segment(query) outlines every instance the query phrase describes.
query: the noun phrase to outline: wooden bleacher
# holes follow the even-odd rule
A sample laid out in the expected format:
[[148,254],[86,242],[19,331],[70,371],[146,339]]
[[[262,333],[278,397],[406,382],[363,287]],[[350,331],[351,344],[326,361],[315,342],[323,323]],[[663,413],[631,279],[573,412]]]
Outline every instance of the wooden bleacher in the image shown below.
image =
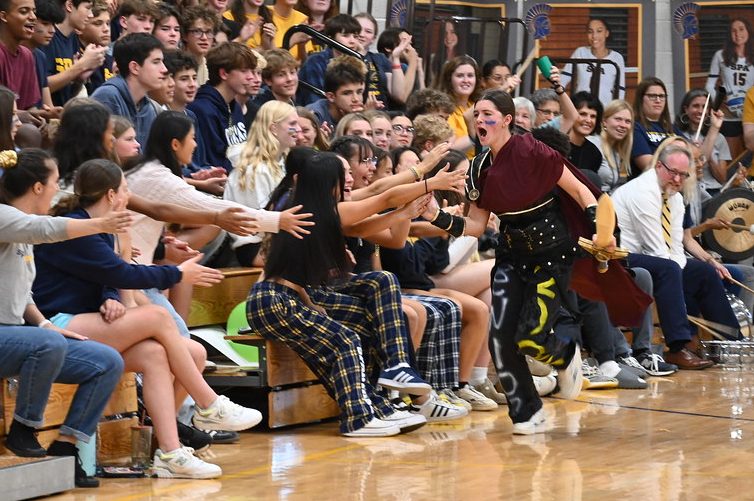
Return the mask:
[[[234,336],[234,341],[258,347],[259,353],[259,369],[236,375],[204,375],[209,383],[238,402],[254,404],[264,414],[268,427],[273,428],[314,422],[340,415],[339,409],[315,376],[295,353],[282,343],[265,340],[257,335]],[[222,270],[225,276],[223,282],[210,288],[195,287],[188,322],[190,328],[218,325],[224,326],[232,309],[239,303],[245,301],[251,287],[258,279],[262,272],[261,268],[228,268]]]

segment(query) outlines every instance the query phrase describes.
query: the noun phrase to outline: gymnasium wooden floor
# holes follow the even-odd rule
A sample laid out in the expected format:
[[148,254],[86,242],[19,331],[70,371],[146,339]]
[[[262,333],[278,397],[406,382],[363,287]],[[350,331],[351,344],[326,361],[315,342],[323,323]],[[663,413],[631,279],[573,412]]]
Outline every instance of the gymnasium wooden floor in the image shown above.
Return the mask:
[[494,499],[559,500],[583,499],[698,500],[754,500],[754,370],[727,370],[716,368],[700,372],[682,372],[667,378],[651,378],[648,390],[619,390],[583,391],[577,401],[544,400],[553,428],[548,434],[512,438],[506,408],[493,412],[474,412],[470,417],[450,423],[429,425],[411,434],[385,439],[349,439],[338,436],[335,422],[284,430],[243,433],[240,444],[214,446],[215,461],[223,467],[225,475],[219,480],[104,480],[100,489],[71,491],[53,500],[121,500],[162,499],[265,500],[459,500]]

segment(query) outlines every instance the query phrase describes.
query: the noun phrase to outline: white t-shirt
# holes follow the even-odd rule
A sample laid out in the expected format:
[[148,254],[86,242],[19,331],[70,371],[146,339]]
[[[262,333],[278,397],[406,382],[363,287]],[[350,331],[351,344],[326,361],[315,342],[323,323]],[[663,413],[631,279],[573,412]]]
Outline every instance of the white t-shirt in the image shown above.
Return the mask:
[[711,94],[711,100],[714,100],[716,93],[716,83],[719,79],[721,87],[724,87],[727,93],[725,102],[728,109],[733,116],[732,119],[736,120],[740,120],[743,112],[743,106],[746,93],[754,84],[754,65],[747,63],[745,56],[738,58],[735,64],[729,65],[725,63],[723,59],[722,50],[718,50],[714,55],[710,66],[710,70],[706,87],[707,91]]
[[[592,53],[590,47],[578,47],[570,57],[574,59],[607,59],[616,63],[620,69],[620,77],[618,99],[624,99],[625,95],[625,63],[621,54],[614,50],[610,50],[606,58],[599,58]],[[600,65],[601,71],[600,85],[599,92],[599,99],[604,105],[613,100],[612,90],[616,79],[616,68],[612,65],[608,64]],[[576,88],[572,88],[572,94],[582,91],[591,91],[590,86],[593,67],[587,64],[576,64]],[[569,84],[573,76],[573,65],[569,62],[561,72],[561,83],[564,87]]]

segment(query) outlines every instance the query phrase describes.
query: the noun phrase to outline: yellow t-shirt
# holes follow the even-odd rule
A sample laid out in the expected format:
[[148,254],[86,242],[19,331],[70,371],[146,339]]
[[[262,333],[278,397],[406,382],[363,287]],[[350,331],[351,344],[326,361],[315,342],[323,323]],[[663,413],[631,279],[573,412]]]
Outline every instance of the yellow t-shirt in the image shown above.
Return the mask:
[[[262,32],[261,26],[257,31],[252,37],[248,39],[246,43],[249,47],[254,48],[260,48],[262,44],[261,36]],[[255,22],[260,18],[259,14],[248,14],[247,12],[246,17],[247,23],[248,21]],[[231,21],[236,21],[231,11],[228,10],[223,13],[223,17]]]
[[[307,16],[301,12],[294,9],[288,17],[282,17],[277,14],[272,6],[268,6],[274,23],[276,25],[277,31],[274,40],[275,47],[282,48],[284,35],[292,26],[299,24],[307,24],[308,20]],[[290,48],[291,54],[299,61],[299,46],[294,46]],[[314,47],[312,42],[308,41],[305,45],[305,50],[307,54],[313,51]]]
[[748,90],[746,94],[744,103],[742,119],[742,123],[754,124],[754,86]]
[[[466,111],[474,106],[474,102],[469,102],[466,107],[456,106],[455,110],[449,116],[448,123],[454,132],[456,138],[467,137],[469,134],[467,126],[463,116]],[[474,158],[474,148],[470,148],[464,152],[469,159]]]

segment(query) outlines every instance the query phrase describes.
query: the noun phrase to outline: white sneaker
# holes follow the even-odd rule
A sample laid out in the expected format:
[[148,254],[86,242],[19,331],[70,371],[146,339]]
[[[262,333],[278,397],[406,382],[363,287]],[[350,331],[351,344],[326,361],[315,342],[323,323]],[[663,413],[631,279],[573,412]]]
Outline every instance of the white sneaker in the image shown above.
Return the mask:
[[537,376],[532,376],[534,384],[538,394],[540,397],[549,395],[554,391],[557,385],[557,380],[555,376],[548,375],[543,377]]
[[505,394],[498,392],[495,388],[492,382],[487,378],[483,384],[475,385],[473,387],[474,389],[486,397],[492,400],[499,405],[503,405],[507,404],[507,400]]
[[175,450],[166,453],[157,448],[153,459],[152,474],[160,478],[172,478],[205,479],[215,478],[222,475],[222,469],[218,466],[204,461],[194,455],[194,450],[189,447],[181,447]]
[[439,398],[452,405],[463,408],[470,412],[472,409],[472,405],[465,400],[460,398],[451,390],[446,388],[439,391]]
[[427,423],[426,417],[420,414],[413,414],[405,410],[396,410],[394,413],[387,417],[382,419],[384,421],[395,425],[399,427],[401,433],[408,433],[417,429],[423,426]]
[[545,431],[546,417],[543,408],[542,408],[534,414],[527,422],[513,423],[513,435],[531,435],[537,433],[542,433]]
[[201,430],[216,430],[239,431],[248,429],[258,424],[262,419],[262,414],[257,410],[244,407],[234,403],[225,396],[221,395],[217,399],[208,409],[201,409],[197,403],[193,419],[193,423],[195,427]]
[[351,432],[342,433],[344,436],[351,437],[384,437],[398,435],[401,431],[400,427],[395,423],[386,421],[373,417],[369,422],[362,427]]
[[544,377],[549,375],[553,370],[552,366],[539,361],[535,359],[528,355],[525,356],[526,360],[529,370],[532,375]]
[[486,411],[498,409],[498,404],[492,399],[488,398],[472,387],[468,384],[454,391],[455,395],[471,404],[472,410],[479,411]]
[[468,410],[464,407],[454,405],[441,398],[436,393],[432,393],[426,402],[420,405],[412,405],[410,411],[412,414],[420,414],[426,418],[427,422],[440,422],[454,420],[468,415]]
[[558,378],[559,391],[554,395],[568,400],[572,400],[576,398],[580,392],[583,383],[582,368],[582,363],[580,350],[580,346],[576,343],[573,358],[566,367],[558,370]]

